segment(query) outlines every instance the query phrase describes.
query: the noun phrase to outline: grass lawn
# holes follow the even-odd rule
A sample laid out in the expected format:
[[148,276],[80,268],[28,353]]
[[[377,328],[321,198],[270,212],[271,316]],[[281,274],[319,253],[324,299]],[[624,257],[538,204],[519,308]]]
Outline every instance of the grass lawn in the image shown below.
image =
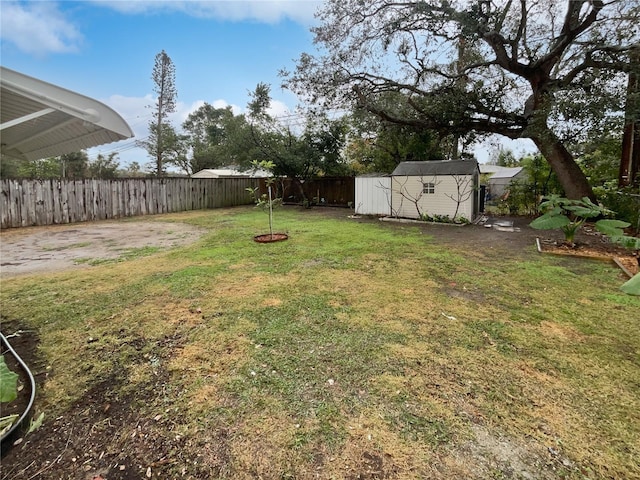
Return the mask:
[[168,251],[144,250],[119,262],[99,263],[85,269],[2,280],[2,318],[39,332],[39,353],[47,372],[36,405],[46,416],[43,427],[29,436],[15,467],[2,466],[3,479],[19,472],[28,478],[48,460],[50,478],[78,478],[78,472],[103,472],[104,478],[296,478],[377,479],[381,478],[630,479],[640,477],[640,300],[620,293],[620,271],[606,263],[539,255],[533,246],[517,254],[462,243],[455,248],[430,236],[428,227],[361,222],[293,209],[275,211],[275,230],[289,232],[289,241],[265,245],[253,242],[251,236],[268,231],[268,216],[250,207],[152,217],[202,226],[208,231],[197,243]]

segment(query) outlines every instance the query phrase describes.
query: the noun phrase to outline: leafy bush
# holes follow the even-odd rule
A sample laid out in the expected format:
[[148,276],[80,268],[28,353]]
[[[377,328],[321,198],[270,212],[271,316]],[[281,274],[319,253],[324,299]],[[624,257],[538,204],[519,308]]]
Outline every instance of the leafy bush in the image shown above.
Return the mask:
[[539,201],[541,197],[546,197],[552,195],[559,195],[563,191],[560,183],[547,162],[541,154],[526,156],[520,159],[519,164],[523,168],[526,175],[524,180],[515,180],[510,183],[508,189],[508,193],[497,200],[496,205],[501,214],[508,214],[515,215],[519,214],[528,215],[534,215],[539,213]]
[[594,187],[594,192],[600,201],[608,208],[616,212],[617,218],[629,222],[635,234],[640,233],[640,189],[637,187],[629,187],[619,188],[616,181],[610,181],[599,187]]
[[461,215],[456,217],[453,219],[448,215],[440,215],[438,214],[430,215],[426,213],[421,213],[420,218],[422,221],[438,223],[461,224],[469,224],[470,222],[467,218]]
[[[615,213],[601,205],[596,204],[586,197],[581,200],[574,200],[552,195],[539,205],[545,213],[530,223],[531,227],[537,229],[559,229],[564,233],[566,242],[573,244],[575,235],[580,228],[588,219],[612,215]],[[623,229],[629,226],[628,222],[610,219],[600,219],[595,222],[596,229],[609,237],[612,241],[619,243],[628,248],[640,249],[640,238],[626,236]]]
[[[11,402],[17,398],[17,387],[18,375],[10,370],[6,364],[4,356],[0,355],[0,401],[4,403],[7,402]],[[4,435],[12,426],[19,416],[16,414],[0,417],[0,435]]]
[[508,193],[499,200],[498,207],[501,213],[515,215],[519,214],[530,215],[538,213],[538,192],[534,185],[516,180],[510,183],[508,189]]

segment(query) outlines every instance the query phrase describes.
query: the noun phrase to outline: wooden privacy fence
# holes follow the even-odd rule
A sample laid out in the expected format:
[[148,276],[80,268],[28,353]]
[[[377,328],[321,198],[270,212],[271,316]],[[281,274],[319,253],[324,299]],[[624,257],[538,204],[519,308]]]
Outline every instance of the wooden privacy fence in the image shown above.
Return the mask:
[[183,178],[146,178],[105,180],[91,179],[69,180],[0,180],[0,227],[4,228],[71,223],[212,208],[226,207],[253,203],[245,188],[258,187],[258,180],[247,178],[203,179]]
[[347,206],[355,201],[355,177],[345,176],[343,177],[322,177],[310,180],[302,183],[298,180],[294,180],[290,178],[286,178],[282,180],[283,196],[284,203],[303,203],[302,190],[310,203],[331,206]]

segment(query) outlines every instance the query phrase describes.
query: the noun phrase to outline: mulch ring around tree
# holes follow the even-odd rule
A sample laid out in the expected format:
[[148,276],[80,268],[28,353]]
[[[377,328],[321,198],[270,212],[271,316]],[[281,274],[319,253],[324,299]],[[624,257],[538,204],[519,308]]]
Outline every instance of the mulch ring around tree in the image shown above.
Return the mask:
[[274,233],[272,234],[266,234],[258,235],[254,237],[254,241],[258,243],[269,243],[283,241],[288,239],[288,235],[284,233]]

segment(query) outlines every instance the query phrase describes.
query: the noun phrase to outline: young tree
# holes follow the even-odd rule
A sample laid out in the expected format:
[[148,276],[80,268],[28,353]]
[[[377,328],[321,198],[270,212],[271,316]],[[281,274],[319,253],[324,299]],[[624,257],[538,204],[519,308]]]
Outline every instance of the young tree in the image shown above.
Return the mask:
[[[321,25],[314,28],[315,41],[326,53],[321,56],[301,55],[294,72],[283,72],[285,85],[312,101],[342,108],[348,104],[368,110],[385,121],[433,130],[455,136],[475,132],[482,134],[499,134],[512,139],[531,138],[552,167],[569,198],[594,197],[591,187],[567,146],[567,142],[601,129],[613,115],[620,114],[625,95],[624,80],[633,67],[628,55],[639,47],[640,8],[636,2],[591,0],[484,0],[474,1],[430,0],[411,2],[394,2],[387,0],[328,0],[319,14]],[[395,102],[389,102],[389,95],[395,95]],[[408,108],[414,113],[407,117]]]
[[175,85],[175,66],[170,58],[163,49],[155,58],[155,62],[152,75],[152,79],[154,83],[154,91],[157,95],[154,116],[148,125],[152,134],[149,141],[143,142],[143,146],[147,149],[151,157],[155,159],[155,171],[156,175],[164,175],[165,154],[172,144],[164,136],[168,124],[166,119],[169,114],[175,111],[176,105],[177,91]]

